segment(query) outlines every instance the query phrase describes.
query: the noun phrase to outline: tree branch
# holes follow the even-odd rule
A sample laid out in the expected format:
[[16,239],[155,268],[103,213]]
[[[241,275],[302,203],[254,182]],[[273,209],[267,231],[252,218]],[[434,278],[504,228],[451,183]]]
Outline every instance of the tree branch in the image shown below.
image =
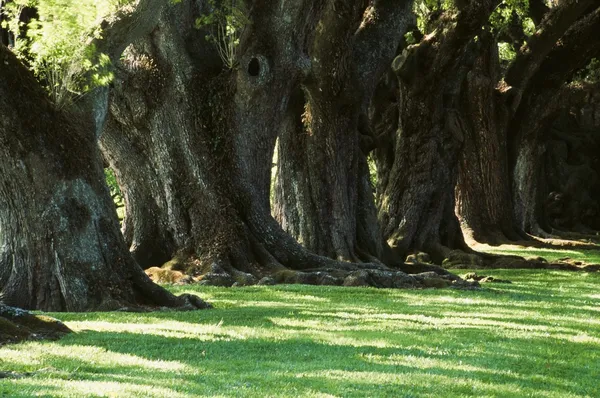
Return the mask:
[[389,67],[408,28],[415,23],[412,12],[413,0],[375,0],[365,11],[362,22],[355,34],[355,42],[353,50],[353,57],[357,67],[359,80],[365,99],[369,101],[377,83],[383,74]]
[[529,0],[529,15],[534,22],[536,26],[540,24],[545,16],[551,9],[545,4],[544,0]]
[[[565,33],[581,16],[590,6],[595,0],[565,0],[557,7],[549,11],[539,26],[537,31],[530,37],[528,41],[520,50],[515,59],[509,67],[505,77],[506,84],[514,89],[523,91],[531,78],[549,53],[553,49],[557,42]],[[518,106],[519,99],[517,102],[510,105],[513,110]],[[511,95],[511,98],[520,98],[520,96],[515,97]]]
[[535,74],[530,80],[527,89],[523,95],[512,122],[512,126],[509,130],[514,137],[537,134],[551,122],[556,112],[570,96],[569,92],[574,86],[564,85],[572,79],[575,72],[585,66],[590,60],[600,54],[600,6],[595,11],[585,17],[571,28],[547,56]]
[[114,66],[127,46],[139,38],[151,32],[156,25],[163,8],[167,3],[165,0],[140,0],[136,5],[129,6],[119,11],[109,20],[105,20],[102,24],[102,38],[95,41],[94,43],[99,51],[108,55]]
[[583,18],[570,29],[566,33],[554,47],[552,51],[546,56],[536,72],[531,78],[524,96],[530,97],[548,89],[559,89],[565,82],[570,80],[575,72],[588,64],[591,59],[600,54],[600,6],[594,11]]

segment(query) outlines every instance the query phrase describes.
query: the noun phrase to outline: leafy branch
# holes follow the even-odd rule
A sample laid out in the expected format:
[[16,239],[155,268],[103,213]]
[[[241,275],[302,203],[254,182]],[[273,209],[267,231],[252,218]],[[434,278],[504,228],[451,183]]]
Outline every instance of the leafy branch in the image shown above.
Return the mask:
[[232,69],[236,67],[238,63],[238,50],[241,38],[247,27],[250,25],[249,12],[245,4],[244,0],[225,0],[218,3],[214,0],[209,0],[208,5],[210,12],[196,19],[196,27],[199,29],[204,27],[208,27],[210,32],[205,38],[214,44],[222,61],[227,68]]

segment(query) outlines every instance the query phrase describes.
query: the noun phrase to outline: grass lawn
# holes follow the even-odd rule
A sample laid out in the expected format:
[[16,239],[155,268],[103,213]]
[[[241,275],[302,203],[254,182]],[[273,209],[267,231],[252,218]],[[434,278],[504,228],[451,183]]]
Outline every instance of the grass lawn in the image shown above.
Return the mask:
[[528,247],[516,245],[512,245],[492,246],[484,244],[476,244],[475,249],[479,251],[497,254],[507,254],[521,256],[526,258],[539,257],[545,258],[548,261],[555,261],[560,259],[569,258],[591,264],[600,264],[600,250],[589,250],[576,247],[556,248],[544,248]]
[[362,288],[291,286],[232,288],[174,287],[175,292],[197,292],[214,304],[216,309],[196,312],[54,314],[78,332],[56,342],[25,343],[0,348],[0,370],[34,374],[20,379],[0,379],[0,397],[43,396],[193,397],[197,396],[312,397],[456,397],[465,396],[488,397],[600,397],[600,273],[577,273],[543,270],[493,270],[480,273],[500,278],[513,280],[514,284],[487,284],[482,291],[434,290],[393,290]]

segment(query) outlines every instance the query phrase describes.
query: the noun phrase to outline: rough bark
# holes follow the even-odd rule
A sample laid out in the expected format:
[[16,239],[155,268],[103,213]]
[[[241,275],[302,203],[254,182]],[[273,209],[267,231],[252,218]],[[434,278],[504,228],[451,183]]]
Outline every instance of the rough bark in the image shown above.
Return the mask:
[[[318,0],[274,8],[256,3],[250,14],[252,22],[242,40],[238,69],[222,71],[206,60],[215,59],[216,53],[203,38],[205,33],[194,29],[194,21],[200,10],[190,1],[166,9],[154,34],[132,46],[117,80],[111,103],[111,120],[101,140],[109,164],[116,172],[127,199],[128,213],[134,222],[125,220],[127,234],[138,248],[151,246],[156,242],[173,242],[172,255],[184,254],[204,283],[228,285],[256,283],[259,278],[270,276],[276,281],[315,283],[340,283],[358,267],[315,255],[303,248],[277,224],[270,214],[269,192],[272,157],[275,141],[293,90],[307,68],[306,44],[323,7]],[[146,240],[153,235],[136,229],[148,228],[134,219],[148,209],[156,209],[155,231],[167,226],[168,239],[161,237]],[[137,166],[138,159],[126,155],[133,144],[149,166]],[[136,187],[149,178],[154,179],[149,190],[141,193]],[[153,66],[151,73],[142,69],[141,59]],[[363,268],[376,269],[382,266],[365,264]],[[152,87],[153,91],[145,93],[147,87]]]
[[565,83],[573,76],[574,72],[586,65],[590,59],[600,54],[600,37],[597,33],[600,29],[600,7],[585,16],[569,29],[540,65],[536,74],[532,76],[513,117],[507,127],[511,133],[509,152],[509,159],[513,176],[513,203],[515,210],[515,216],[520,227],[527,232],[544,235],[544,231],[549,231],[549,227],[543,217],[543,203],[545,199],[544,188],[537,185],[542,181],[538,178],[544,173],[541,169],[543,164],[542,156],[546,142],[541,133],[550,126],[557,116],[561,100],[560,95]]
[[0,193],[0,203],[0,288],[3,302],[23,308],[51,311],[77,311],[111,309],[137,305],[163,306],[205,305],[200,299],[178,298],[151,282],[130,256],[119,232],[113,205],[105,183],[98,149],[89,125],[54,109],[33,77],[6,47],[0,46]]
[[[476,240],[495,244],[507,240],[529,239],[524,232],[548,237],[549,225],[544,219],[544,204],[548,193],[545,187],[543,159],[546,143],[541,134],[558,114],[565,95],[564,83],[569,81],[575,70],[584,66],[597,51],[598,10],[587,14],[590,4],[565,2],[549,12],[541,22],[538,30],[522,48],[502,81],[499,74],[480,64],[487,56],[492,63],[496,55],[482,55],[471,75],[465,95],[465,107],[477,110],[470,119],[471,129],[468,133],[461,164],[460,181],[457,192],[458,210],[465,229]],[[507,205],[512,208],[512,216],[507,210]]]
[[413,250],[422,250],[432,254],[434,261],[440,262],[452,248],[467,250],[454,210],[455,206],[454,190],[458,174],[458,158],[464,139],[464,121],[460,112],[460,95],[465,78],[477,57],[478,45],[473,39],[497,3],[493,1],[463,3],[457,14],[449,12],[441,16],[439,27],[418,44],[410,47],[394,60],[393,68],[399,79],[399,121],[396,136],[391,138],[394,145],[393,154],[389,150],[386,155],[394,159],[379,163],[390,167],[378,188],[379,201],[379,217],[389,244],[399,255],[404,256]]
[[593,0],[564,0],[559,6],[552,9],[546,14],[536,32],[528,39],[526,44],[521,49],[518,57],[511,64],[506,74],[505,79],[506,83],[512,87],[514,99],[511,105],[512,110],[515,111],[520,102],[520,95],[527,86],[531,78],[537,71],[540,66],[544,61],[547,55],[554,49],[557,42],[565,33],[595,1]]
[[331,1],[321,23],[322,28],[315,37],[310,54],[314,64],[310,74],[302,83],[304,93],[303,104],[292,103],[287,123],[280,133],[278,172],[274,210],[279,222],[309,250],[322,255],[352,262],[384,260],[384,245],[377,221],[365,154],[371,150],[373,138],[368,126],[368,106],[377,82],[388,66],[412,18],[410,11],[413,1],[374,1],[366,9],[363,1],[348,2]]
[[600,151],[600,93],[598,84],[583,84],[571,88],[571,96],[562,96],[563,102],[568,99],[568,103],[560,113],[559,117],[547,134],[550,138],[547,143],[547,150],[544,156],[544,163],[547,171],[545,177],[547,184],[546,197],[544,203],[544,217],[548,222],[554,234],[563,234],[565,230],[581,234],[581,238],[600,230],[600,160],[597,155]]
[[456,210],[460,220],[463,232],[472,240],[494,244],[499,244],[508,240],[519,240],[523,238],[515,227],[510,191],[510,183],[506,144],[507,136],[505,129],[507,112],[503,106],[497,106],[499,97],[495,87],[500,78],[500,68],[496,42],[489,33],[479,36],[483,47],[473,68],[468,75],[461,98],[461,109],[464,114],[464,144],[460,155],[458,183],[456,189]]

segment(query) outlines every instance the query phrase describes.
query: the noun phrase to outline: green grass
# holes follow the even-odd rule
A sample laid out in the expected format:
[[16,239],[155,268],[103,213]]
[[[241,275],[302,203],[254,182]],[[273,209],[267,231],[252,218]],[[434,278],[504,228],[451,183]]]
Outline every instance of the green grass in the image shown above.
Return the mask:
[[577,259],[577,260],[592,264],[600,264],[600,250],[592,250],[580,249],[576,247],[568,248],[558,248],[554,249],[548,248],[541,248],[518,246],[508,246],[506,245],[498,247],[483,245],[479,245],[477,250],[483,251],[496,254],[507,254],[521,256],[526,258],[535,257],[542,257],[549,261],[554,261],[565,258]]
[[185,287],[172,288],[178,293],[195,291],[215,304],[214,310],[190,312],[54,314],[78,332],[56,342],[32,342],[0,348],[0,371],[36,372],[22,379],[0,379],[0,397],[43,396],[194,397],[198,396],[285,397],[464,397],[600,397],[600,274],[537,270],[485,271],[486,275],[513,280],[513,284],[487,284],[482,291],[434,290],[395,290],[360,288],[289,286],[233,288]]

